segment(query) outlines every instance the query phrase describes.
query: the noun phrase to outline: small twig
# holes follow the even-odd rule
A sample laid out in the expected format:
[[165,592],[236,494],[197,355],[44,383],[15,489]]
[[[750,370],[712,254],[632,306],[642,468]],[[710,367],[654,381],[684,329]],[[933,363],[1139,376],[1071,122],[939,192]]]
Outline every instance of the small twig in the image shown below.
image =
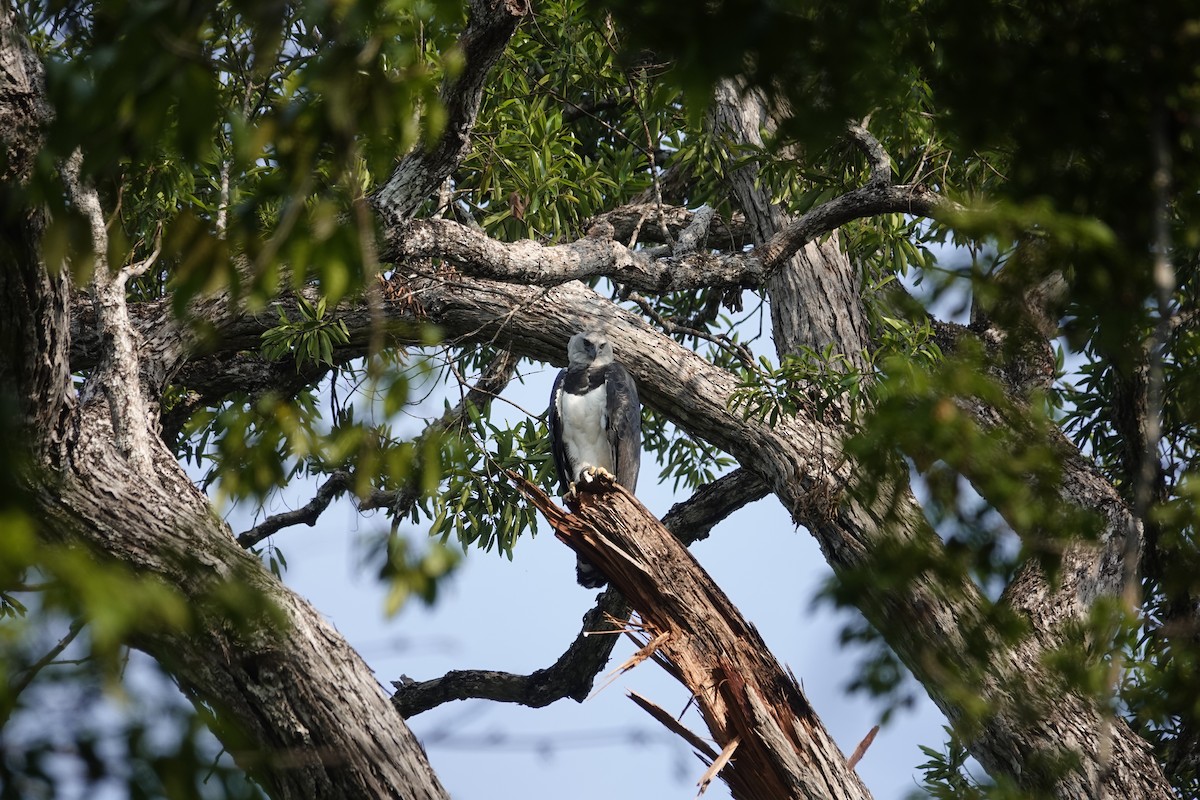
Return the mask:
[[642,228],[646,220],[649,216],[647,210],[643,209],[639,214],[637,223],[635,225],[627,246],[631,250],[635,248]]
[[17,584],[4,587],[3,590],[6,593],[11,593],[34,592],[44,591],[55,585],[51,582],[40,582],[42,583],[21,584]]
[[[667,227],[663,210],[662,188],[655,156],[655,146],[649,127],[644,107],[638,98],[637,87],[631,74],[628,70],[625,75],[626,81],[635,110],[641,123],[646,142],[644,152],[649,164],[649,172],[652,182],[653,196],[658,212],[658,221],[664,242],[674,245],[673,239]],[[615,53],[617,48],[614,42],[610,41],[606,35],[606,41]],[[614,31],[610,17],[605,20],[609,26],[609,33]]]
[[[418,446],[429,437],[441,434],[462,426],[468,420],[470,405],[485,411],[493,399],[498,397],[514,376],[519,358],[508,351],[501,351],[475,385],[465,394],[457,405],[427,427],[416,439]],[[375,490],[359,504],[360,511],[384,508],[398,509],[409,506],[419,498],[419,493],[410,486],[392,491]]]
[[448,175],[439,187],[438,194],[437,206],[430,218],[439,219],[443,218],[452,204],[454,192],[454,180],[452,175]]
[[154,249],[148,257],[140,262],[128,266],[122,269],[125,279],[139,277],[147,272],[156,262],[161,254],[163,247],[163,227],[160,221],[155,234],[155,245]]
[[227,238],[228,209],[230,201],[230,172],[231,168],[230,159],[222,159],[220,170],[220,192],[215,222],[215,226],[219,239],[223,240]]
[[[57,658],[75,639],[82,630],[85,624],[83,620],[74,620],[70,626],[66,635],[40,659],[32,665],[20,673],[20,677],[9,687],[8,692],[10,700],[15,698],[27,688],[39,672],[47,666],[55,662]],[[0,728],[6,720],[4,718],[0,718]],[[10,709],[16,704],[9,703]]]
[[707,341],[729,352],[748,369],[757,370],[752,353],[745,346],[730,340],[722,334],[714,335],[702,330],[683,326],[662,316],[644,296],[634,290],[625,294],[625,298],[638,305],[642,312],[658,325],[669,335],[683,335]]

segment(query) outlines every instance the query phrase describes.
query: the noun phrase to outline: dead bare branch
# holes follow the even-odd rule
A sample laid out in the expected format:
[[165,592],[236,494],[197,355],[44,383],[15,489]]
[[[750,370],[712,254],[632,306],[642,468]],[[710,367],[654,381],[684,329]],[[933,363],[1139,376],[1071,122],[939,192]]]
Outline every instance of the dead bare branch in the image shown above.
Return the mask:
[[351,474],[343,469],[332,473],[319,488],[312,500],[300,508],[270,516],[261,523],[237,536],[238,544],[245,548],[252,547],[283,528],[301,524],[313,526],[330,504],[350,488]]

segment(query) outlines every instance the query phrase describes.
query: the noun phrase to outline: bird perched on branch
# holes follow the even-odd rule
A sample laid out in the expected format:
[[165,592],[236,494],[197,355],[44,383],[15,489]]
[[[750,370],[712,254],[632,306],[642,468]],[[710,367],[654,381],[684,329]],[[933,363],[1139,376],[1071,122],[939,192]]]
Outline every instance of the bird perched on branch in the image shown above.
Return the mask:
[[[641,444],[641,407],[635,382],[627,369],[614,359],[612,346],[603,332],[585,331],[574,335],[568,343],[568,366],[559,373],[553,387],[549,411],[549,423],[552,448],[562,493],[567,494],[586,468],[593,467],[608,471],[624,487],[631,492],[635,490],[640,466]],[[607,580],[593,567],[581,558],[577,564],[577,580],[586,588],[600,588]]]

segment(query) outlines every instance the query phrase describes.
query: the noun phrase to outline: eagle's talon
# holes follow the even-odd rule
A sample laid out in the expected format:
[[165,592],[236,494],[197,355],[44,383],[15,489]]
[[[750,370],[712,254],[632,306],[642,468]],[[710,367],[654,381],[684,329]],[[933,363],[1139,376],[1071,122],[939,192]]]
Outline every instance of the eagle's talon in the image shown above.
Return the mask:
[[617,482],[616,476],[602,466],[588,466],[582,470],[580,479],[588,483],[594,482],[597,477],[603,477],[615,483]]

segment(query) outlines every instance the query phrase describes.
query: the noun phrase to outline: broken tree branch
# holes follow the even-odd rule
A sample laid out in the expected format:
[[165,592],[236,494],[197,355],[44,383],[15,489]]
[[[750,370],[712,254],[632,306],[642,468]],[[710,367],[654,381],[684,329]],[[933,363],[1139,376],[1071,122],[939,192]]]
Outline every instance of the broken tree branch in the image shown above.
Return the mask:
[[639,614],[647,635],[660,639],[659,654],[675,668],[690,691],[715,741],[725,752],[737,747],[737,757],[720,770],[734,797],[762,799],[803,797],[864,798],[871,796],[831,738],[792,676],[773,659],[757,633],[676,538],[633,497],[604,474],[584,473],[567,513],[531,484],[521,488],[552,525],[558,537],[603,572]]
[[[485,670],[457,670],[427,681],[394,681],[393,703],[404,717],[408,718],[452,700],[483,699],[541,707],[566,697],[581,702],[590,694],[596,676],[608,661],[617,638],[611,621],[628,619],[629,607],[618,592],[610,587],[599,596],[595,606],[584,615],[581,629],[572,643],[552,666],[524,675]],[[762,498],[767,492],[766,484],[757,476],[741,468],[697,490],[688,500],[674,505],[663,520],[663,525],[682,541],[689,544],[707,537],[713,526],[746,504]]]

